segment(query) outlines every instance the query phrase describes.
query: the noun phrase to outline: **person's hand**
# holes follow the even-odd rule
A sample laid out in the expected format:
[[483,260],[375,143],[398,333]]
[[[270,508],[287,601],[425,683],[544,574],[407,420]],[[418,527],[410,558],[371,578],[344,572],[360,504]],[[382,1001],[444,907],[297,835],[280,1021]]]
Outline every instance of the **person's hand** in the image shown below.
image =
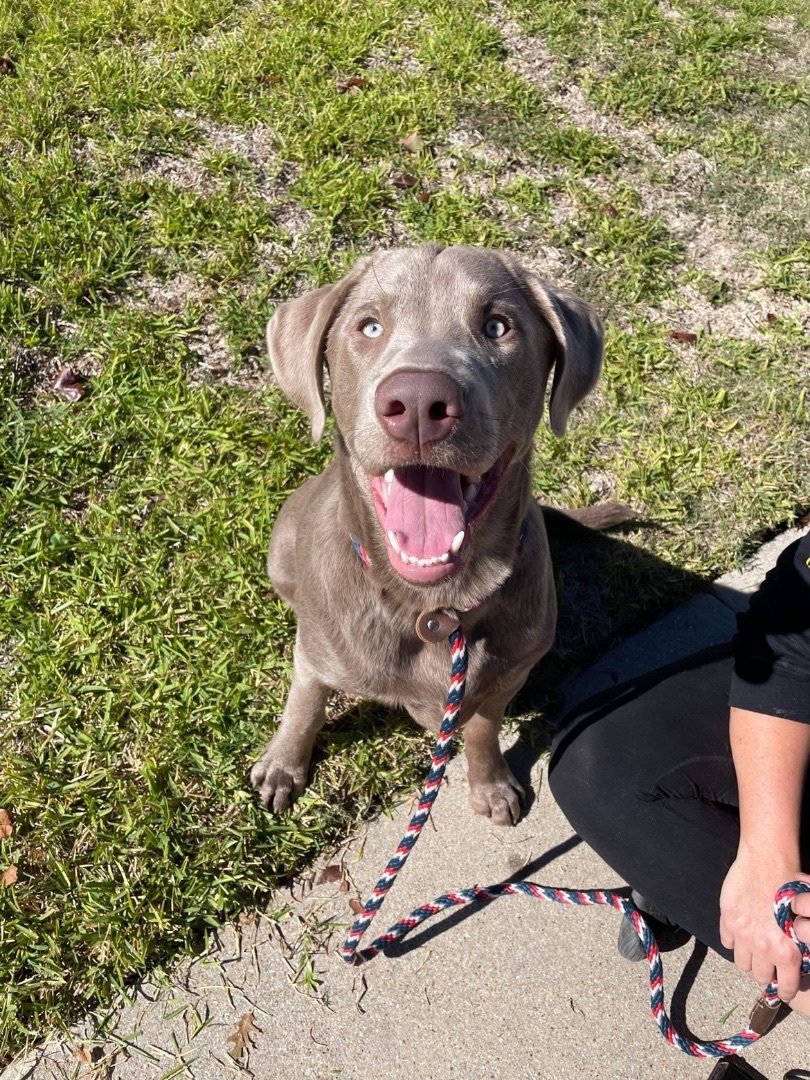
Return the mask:
[[[794,915],[794,929],[798,938],[810,947],[810,893],[801,893],[794,897],[791,905]],[[799,874],[789,880],[798,880],[810,882],[810,875]]]
[[[753,976],[758,983],[764,986],[775,979],[778,984],[780,998],[788,1003],[798,991],[801,975],[801,954],[798,948],[778,927],[773,914],[774,897],[778,888],[789,881],[798,880],[810,883],[810,876],[799,872],[794,863],[771,853],[749,854],[741,850],[725,879],[720,898],[720,934],[723,945],[734,951],[734,960],[737,967]],[[800,916],[794,924],[801,940],[810,939],[810,894],[800,894],[793,901],[794,911]]]

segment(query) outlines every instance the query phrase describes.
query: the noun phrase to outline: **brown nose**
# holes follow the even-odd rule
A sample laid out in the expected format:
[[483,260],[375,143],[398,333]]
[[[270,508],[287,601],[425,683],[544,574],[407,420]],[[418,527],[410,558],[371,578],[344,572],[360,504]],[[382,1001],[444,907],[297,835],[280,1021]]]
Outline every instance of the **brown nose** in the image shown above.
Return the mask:
[[451,377],[439,371],[402,368],[386,377],[378,386],[375,396],[375,411],[386,430],[396,439],[419,446],[446,438],[464,411],[463,390]]

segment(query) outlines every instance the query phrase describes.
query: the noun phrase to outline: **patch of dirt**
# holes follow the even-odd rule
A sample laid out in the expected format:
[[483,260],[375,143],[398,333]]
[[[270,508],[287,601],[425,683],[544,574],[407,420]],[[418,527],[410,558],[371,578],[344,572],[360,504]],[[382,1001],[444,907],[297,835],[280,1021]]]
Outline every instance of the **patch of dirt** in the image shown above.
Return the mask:
[[228,154],[242,159],[251,167],[253,187],[257,195],[272,206],[277,223],[288,231],[291,236],[308,230],[313,220],[312,215],[289,200],[288,192],[297,177],[292,163],[279,161],[271,129],[266,124],[245,128],[234,125],[224,125],[201,119],[183,110],[178,110],[176,116],[196,122],[200,140],[190,153],[147,155],[137,176],[147,181],[164,180],[179,190],[192,191],[205,198],[223,189],[226,177],[205,161],[217,154]]
[[134,285],[135,298],[132,302],[133,306],[159,314],[181,314],[190,305],[202,308],[205,312],[200,329],[187,337],[186,343],[194,358],[189,373],[189,381],[192,386],[219,383],[237,386],[247,391],[255,391],[266,386],[271,376],[259,357],[245,359],[238,363],[209,310],[215,302],[215,290],[190,274],[179,274],[164,283],[148,277],[140,278]]
[[276,224],[287,231],[291,240],[294,244],[298,239],[308,233],[315,221],[315,217],[310,211],[303,208],[294,203],[290,202],[275,206],[274,219]]
[[401,71],[411,75],[419,75],[423,69],[423,65],[417,58],[412,50],[406,46],[400,46],[392,50],[388,50],[383,47],[373,52],[367,59],[364,65],[365,69],[370,71],[381,70],[392,70]]
[[180,189],[193,191],[204,196],[210,195],[221,186],[219,178],[193,157],[187,157],[171,155],[160,155],[147,159],[138,175],[147,181],[164,180]]
[[272,133],[267,125],[257,125],[251,128],[216,124],[210,121],[198,121],[200,131],[207,144],[207,149],[217,152],[225,152],[243,157],[258,171],[264,175],[277,172],[277,160]]
[[[538,87],[548,101],[562,110],[574,126],[609,139],[621,148],[625,161],[615,169],[616,179],[632,187],[639,195],[645,216],[659,216],[673,237],[684,247],[683,263],[672,270],[675,276],[687,271],[699,271],[714,278],[723,294],[715,304],[694,285],[682,285],[677,296],[646,312],[649,318],[690,330],[719,331],[737,338],[760,339],[769,315],[806,322],[810,319],[810,304],[762,287],[762,273],[752,256],[768,247],[770,238],[749,224],[732,223],[725,215],[725,207],[708,204],[715,173],[715,164],[692,148],[673,155],[664,154],[654,137],[676,130],[670,125],[658,122],[644,126],[629,126],[618,118],[601,113],[588,102],[581,86],[558,75],[558,62],[540,38],[524,35],[515,23],[505,18],[496,21],[510,56],[508,65],[529,83]],[[576,204],[561,194],[552,198],[552,224],[558,227],[576,218]],[[588,184],[610,202],[613,181],[592,179]],[[566,255],[560,268],[565,276]],[[512,175],[528,175],[518,168]]]
[[135,281],[132,288],[136,295],[135,306],[160,314],[178,314],[185,310],[188,305],[203,305],[211,300],[213,293],[212,289],[192,275],[181,273],[164,282],[151,277],[144,277]]
[[[538,238],[538,224],[535,216],[520,211],[505,193],[511,183],[523,179],[543,183],[564,176],[558,169],[543,169],[522,158],[512,149],[489,142],[481,132],[468,123],[449,132],[442,145],[435,147],[434,160],[440,172],[439,188],[459,185],[472,196],[484,200],[492,216],[506,228],[511,235],[509,247],[523,257],[530,268],[562,285],[572,286],[576,279],[576,256]],[[551,189],[547,197],[551,219],[555,224],[567,221],[575,212],[566,193]],[[393,243],[411,243],[411,238],[394,236]]]
[[[541,89],[547,100],[561,109],[576,127],[614,141],[625,150],[636,150],[645,155],[663,160],[664,156],[644,128],[627,126],[617,117],[601,113],[589,103],[581,86],[571,80],[563,80],[558,73],[559,59],[549,50],[540,38],[523,34],[517,23],[505,18],[496,22],[509,55],[507,65],[528,83]],[[661,131],[657,125],[654,130]]]
[[227,344],[224,336],[216,327],[212,319],[205,318],[201,329],[187,338],[187,344],[196,361],[189,373],[190,386],[197,387],[202,385],[221,384],[238,387],[248,392],[254,392],[268,386],[271,381],[270,374],[257,357],[245,358],[238,365]]

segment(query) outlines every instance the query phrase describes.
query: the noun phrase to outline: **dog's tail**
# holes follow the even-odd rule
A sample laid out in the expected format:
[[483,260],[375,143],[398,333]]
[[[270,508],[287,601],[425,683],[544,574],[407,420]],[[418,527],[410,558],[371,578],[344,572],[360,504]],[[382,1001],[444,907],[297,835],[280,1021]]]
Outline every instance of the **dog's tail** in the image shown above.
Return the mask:
[[542,513],[548,530],[557,536],[579,531],[578,526],[594,530],[603,531],[636,518],[635,512],[625,505],[613,502],[610,502],[577,509],[562,509],[542,506]]

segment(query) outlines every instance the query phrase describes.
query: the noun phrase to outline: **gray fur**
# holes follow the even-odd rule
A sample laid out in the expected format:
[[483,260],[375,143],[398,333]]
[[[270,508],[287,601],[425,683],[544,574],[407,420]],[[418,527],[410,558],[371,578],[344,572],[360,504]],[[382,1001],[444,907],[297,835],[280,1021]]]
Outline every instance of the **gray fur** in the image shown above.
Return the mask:
[[[470,652],[467,691],[461,713],[473,808],[501,825],[517,822],[522,790],[505,763],[497,741],[505,706],[553,640],[556,616],[555,595],[543,516],[531,496],[529,467],[534,432],[541,419],[548,379],[554,373],[549,413],[554,432],[563,434],[570,411],[597,383],[602,357],[602,324],[589,304],[542,282],[512,257],[502,252],[424,245],[416,249],[391,251],[362,260],[342,281],[281,305],[268,324],[268,346],[278,385],[309,415],[315,439],[321,438],[325,414],[323,367],[328,366],[337,429],[335,460],[290,496],[278,516],[270,544],[267,567],[277,592],[294,607],[298,618],[292,684],[279,728],[250,774],[264,804],[279,813],[303,791],[314,739],[324,722],[328,695],[333,689],[405,708],[421,726],[438,729],[450,674],[447,644],[423,644],[414,633],[416,617],[425,610],[472,608],[461,617]],[[514,449],[493,499],[474,528],[461,565],[450,577],[430,585],[408,582],[391,567],[369,480],[403,464],[434,465],[470,476],[485,473],[510,446]],[[447,438],[416,448],[391,438],[375,414],[375,389],[388,374],[402,368],[444,371],[463,387],[466,411]],[[480,327],[494,313],[507,317],[514,331],[500,343],[484,337]],[[379,319],[386,334],[371,340],[358,331],[364,319]],[[352,535],[364,545],[373,565],[364,567],[351,546]]]

